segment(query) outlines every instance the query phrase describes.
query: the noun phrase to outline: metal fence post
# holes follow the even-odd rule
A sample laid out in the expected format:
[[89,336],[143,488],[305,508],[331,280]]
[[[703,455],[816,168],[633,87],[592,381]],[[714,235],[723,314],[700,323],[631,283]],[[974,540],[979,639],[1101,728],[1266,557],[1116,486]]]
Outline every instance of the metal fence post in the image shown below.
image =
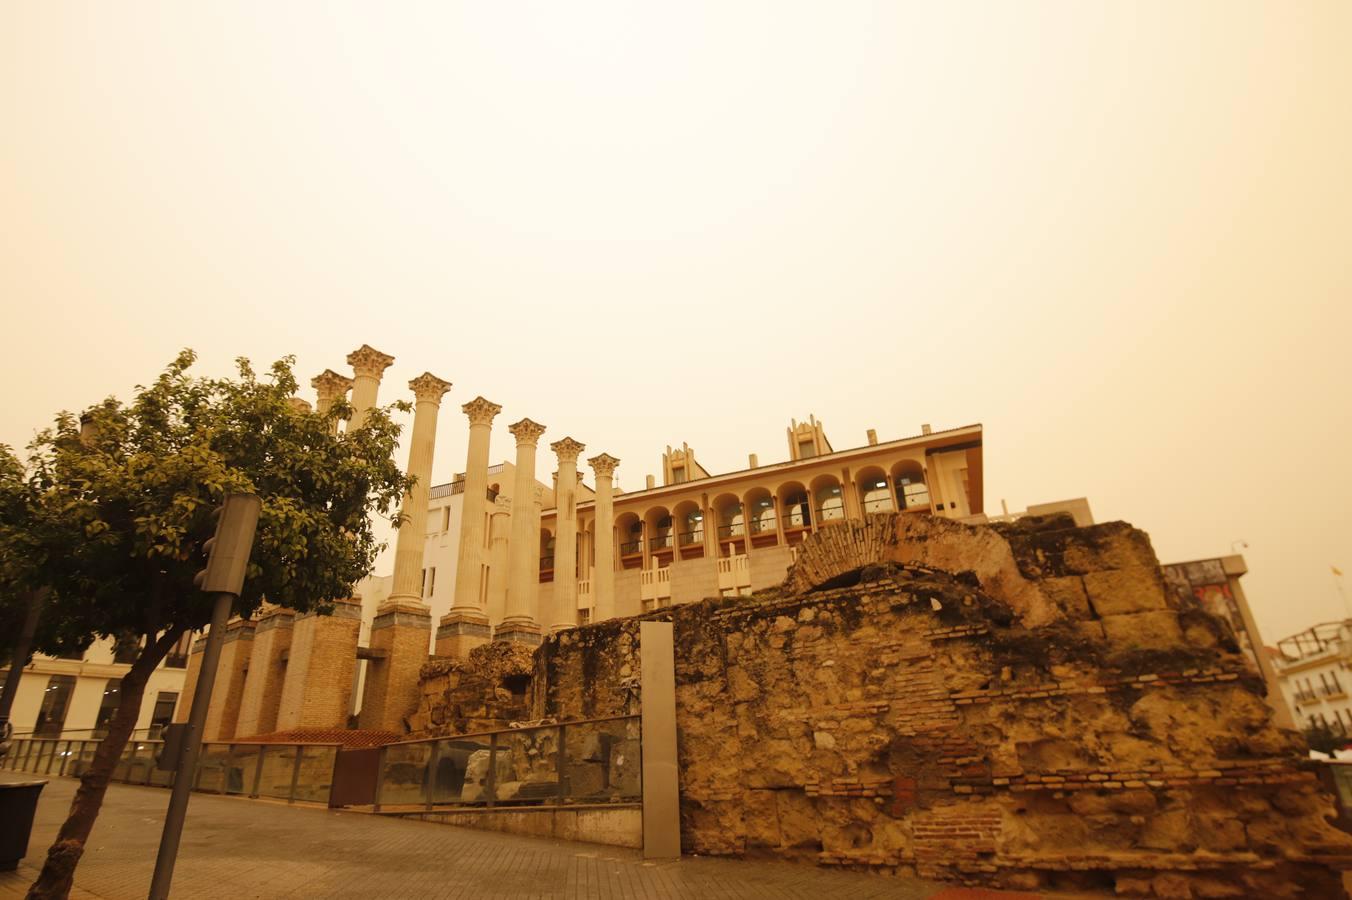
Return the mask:
[[374,795],[373,812],[379,812],[381,808],[381,804],[387,749],[387,745],[383,745],[378,749],[376,781]]
[[490,736],[490,748],[489,767],[485,782],[485,789],[486,805],[491,808],[496,802],[496,756],[498,748],[498,732],[493,732]]
[[436,782],[437,769],[439,765],[441,740],[432,742],[432,749],[424,776],[425,807],[429,812],[433,807],[433,800]]
[[248,795],[252,798],[258,798],[264,759],[265,754],[267,749],[267,745],[259,744],[254,776],[252,788]]
[[132,775],[139,750],[139,744],[133,739],[130,743],[130,753],[127,760],[127,765],[124,772],[123,783],[132,784]]
[[297,743],[292,776],[288,798],[289,803],[295,803],[300,773],[305,746]]

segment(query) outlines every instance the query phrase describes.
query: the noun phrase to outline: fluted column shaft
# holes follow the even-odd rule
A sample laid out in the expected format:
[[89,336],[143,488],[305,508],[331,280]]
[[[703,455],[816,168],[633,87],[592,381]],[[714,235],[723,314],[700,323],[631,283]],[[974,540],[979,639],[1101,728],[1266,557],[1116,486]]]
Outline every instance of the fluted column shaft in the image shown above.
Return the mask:
[[516,466],[511,521],[511,536],[509,545],[508,590],[505,622],[528,622],[538,624],[539,534],[538,513],[534,502],[537,441],[545,428],[524,418],[510,429],[517,441]]
[[485,540],[484,527],[488,504],[487,497],[489,457],[492,420],[502,407],[479,397],[461,407],[470,423],[461,518],[461,527],[453,605],[455,609],[480,608]]
[[588,460],[595,473],[596,489],[594,504],[595,526],[594,530],[595,566],[592,589],[594,606],[593,621],[600,621],[615,617],[613,475],[619,460],[604,454]]
[[405,496],[401,512],[401,524],[397,532],[396,551],[392,590],[387,602],[406,601],[422,602],[422,572],[431,474],[434,454],[437,420],[441,399],[451,384],[426,373],[408,384],[415,391],[416,399],[407,473],[415,481]]
[[558,473],[555,497],[556,517],[556,529],[554,555],[554,609],[552,630],[574,626],[577,619],[577,539],[578,533],[576,507],[577,485],[577,458],[586,447],[568,437],[550,445],[558,457]]

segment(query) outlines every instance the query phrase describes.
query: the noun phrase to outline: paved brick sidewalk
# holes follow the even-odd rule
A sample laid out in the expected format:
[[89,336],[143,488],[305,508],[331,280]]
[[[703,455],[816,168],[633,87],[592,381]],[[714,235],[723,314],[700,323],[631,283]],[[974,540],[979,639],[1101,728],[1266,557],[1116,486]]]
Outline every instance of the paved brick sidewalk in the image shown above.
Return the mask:
[[[266,802],[197,794],[193,795],[174,882],[174,898],[541,898],[708,898],[714,900],[741,898],[895,898],[899,900],[975,900],[981,898],[1034,896],[947,888],[920,880],[831,871],[781,862],[688,858],[677,862],[649,863],[631,850],[504,835],[425,823]],[[146,897],[168,792],[162,789],[113,785],[76,877],[84,900],[137,900]],[[53,777],[42,794],[28,855],[17,874],[0,874],[0,898],[22,897],[66,812],[77,782]]]

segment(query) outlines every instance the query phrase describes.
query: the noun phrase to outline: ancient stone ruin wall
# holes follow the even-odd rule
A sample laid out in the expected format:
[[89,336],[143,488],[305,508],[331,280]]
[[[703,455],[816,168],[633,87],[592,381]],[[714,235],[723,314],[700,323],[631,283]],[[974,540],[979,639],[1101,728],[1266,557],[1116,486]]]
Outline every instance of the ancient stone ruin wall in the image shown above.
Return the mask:
[[423,665],[419,679],[420,693],[418,707],[409,720],[413,738],[441,737],[502,729],[530,717],[530,700],[528,695],[534,664],[533,649],[516,643],[496,642],[474,648],[465,659],[436,658]]
[[[741,599],[711,600],[652,613],[675,624],[683,846],[688,853],[781,856],[820,864],[907,871],[967,883],[1026,888],[1102,889],[1136,897],[1344,897],[1335,866],[1352,865],[1352,839],[1326,822],[1332,806],[1303,757],[1303,739],[1272,727],[1260,680],[1237,651],[1224,625],[1201,610],[1170,605],[1148,537],[1120,522],[1079,529],[1060,519],[978,528],[920,516],[881,516],[825,530],[805,545],[784,589]],[[536,654],[530,717],[585,718],[634,711],[639,660],[638,618],[570,630],[548,640]]]

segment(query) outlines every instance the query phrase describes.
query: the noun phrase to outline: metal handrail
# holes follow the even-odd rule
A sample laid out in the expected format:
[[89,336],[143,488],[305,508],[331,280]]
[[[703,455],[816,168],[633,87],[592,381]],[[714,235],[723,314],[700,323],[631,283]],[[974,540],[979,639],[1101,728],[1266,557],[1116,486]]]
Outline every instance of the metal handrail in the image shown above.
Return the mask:
[[649,547],[652,549],[667,549],[672,547],[674,542],[672,533],[666,533],[668,534],[655,536],[649,539]]
[[750,527],[750,533],[755,534],[773,533],[776,532],[776,517],[772,516],[762,516],[751,520]]
[[621,542],[619,546],[620,555],[629,555],[638,554],[641,550],[642,543],[641,540],[633,540],[635,541]]
[[[338,742],[320,742],[306,743],[263,741],[206,742],[192,777],[194,789],[202,790],[199,786],[205,771],[239,771],[240,789],[236,791],[225,785],[222,790],[209,792],[259,797],[264,795],[260,789],[264,763],[270,751],[281,749],[293,751],[294,757],[289,759],[292,769],[286,796],[270,793],[265,795],[297,803],[301,768],[308,748],[334,750],[334,762],[343,745]],[[16,738],[12,742],[8,753],[0,760],[0,769],[50,775],[77,775],[87,761],[92,759],[101,741],[92,739]],[[158,769],[158,754],[165,741],[131,739],[115,764],[110,780],[120,783],[169,787],[173,783],[175,772]],[[238,748],[256,748],[255,758],[243,760],[240,766],[231,765],[239,756]],[[329,783],[321,786],[321,790],[331,790],[334,772],[330,766],[327,774]],[[248,790],[243,789],[246,770],[252,764],[252,775]],[[223,765],[220,759],[222,747],[226,758]]]
[[719,537],[740,537],[744,536],[745,531],[743,523],[732,523],[724,525],[720,525],[717,532]]
[[703,529],[698,529],[693,531],[679,532],[679,543],[683,546],[687,546],[699,543],[703,541]]

